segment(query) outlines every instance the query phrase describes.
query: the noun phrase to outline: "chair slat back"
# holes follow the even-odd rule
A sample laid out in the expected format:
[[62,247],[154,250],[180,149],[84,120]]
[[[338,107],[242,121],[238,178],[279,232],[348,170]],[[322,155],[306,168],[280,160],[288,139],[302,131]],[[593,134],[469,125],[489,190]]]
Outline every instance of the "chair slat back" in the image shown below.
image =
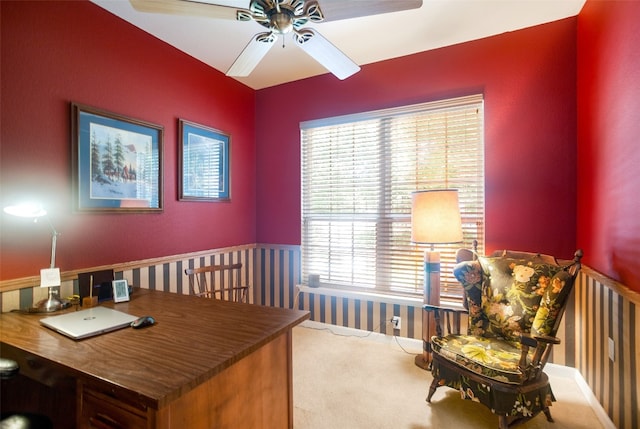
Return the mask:
[[239,302],[248,302],[249,286],[245,286],[241,285],[242,271],[242,263],[229,264],[213,265],[190,269],[185,269],[185,274],[188,276],[189,282],[190,293],[197,296]]

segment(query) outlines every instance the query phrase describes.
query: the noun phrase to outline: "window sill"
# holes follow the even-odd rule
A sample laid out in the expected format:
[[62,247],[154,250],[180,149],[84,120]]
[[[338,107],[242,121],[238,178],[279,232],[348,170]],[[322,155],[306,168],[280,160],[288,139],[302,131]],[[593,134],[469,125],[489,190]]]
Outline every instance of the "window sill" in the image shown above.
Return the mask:
[[[299,293],[313,294],[352,299],[379,302],[383,302],[387,304],[409,306],[419,308],[423,305],[423,298],[384,294],[372,292],[361,292],[330,287],[311,287],[300,283],[297,287]],[[441,305],[459,309],[464,309],[461,301],[448,299],[441,299]]]
[[378,302],[382,302],[388,304],[420,308],[423,303],[423,299],[419,298],[370,292],[362,292],[326,287],[310,287],[307,285],[302,284],[297,285],[298,291],[307,294],[314,294],[359,300]]

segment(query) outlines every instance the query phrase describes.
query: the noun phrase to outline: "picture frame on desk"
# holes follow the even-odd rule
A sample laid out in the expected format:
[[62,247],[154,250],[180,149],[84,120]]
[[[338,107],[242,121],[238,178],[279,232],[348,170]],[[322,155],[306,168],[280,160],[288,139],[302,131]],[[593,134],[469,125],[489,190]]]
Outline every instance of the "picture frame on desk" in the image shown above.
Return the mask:
[[185,120],[179,118],[179,133],[180,137],[179,150],[179,192],[178,199],[182,201],[230,201],[230,135],[216,129]]
[[125,278],[120,280],[112,280],[113,295],[113,299],[115,303],[130,301],[128,282]]
[[77,210],[83,212],[112,212],[116,213],[137,212],[163,212],[163,146],[164,128],[159,125],[92,107],[71,102],[72,130],[72,176]]

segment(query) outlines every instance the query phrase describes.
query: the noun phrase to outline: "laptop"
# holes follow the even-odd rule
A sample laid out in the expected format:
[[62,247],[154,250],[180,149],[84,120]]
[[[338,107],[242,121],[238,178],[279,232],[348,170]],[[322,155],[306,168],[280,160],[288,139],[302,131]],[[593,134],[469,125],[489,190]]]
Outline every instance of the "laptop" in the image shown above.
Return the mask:
[[43,326],[47,327],[73,339],[78,340],[102,334],[129,326],[132,321],[138,319],[138,317],[108,308],[99,306],[83,310],[68,313],[61,315],[43,318],[39,321]]

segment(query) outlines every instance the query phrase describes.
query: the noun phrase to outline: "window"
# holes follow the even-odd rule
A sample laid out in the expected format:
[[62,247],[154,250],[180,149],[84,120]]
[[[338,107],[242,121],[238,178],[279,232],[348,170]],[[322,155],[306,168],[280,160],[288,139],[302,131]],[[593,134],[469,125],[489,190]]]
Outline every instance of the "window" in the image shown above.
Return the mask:
[[302,167],[302,275],[305,280],[309,274],[319,274],[322,285],[405,295],[422,295],[424,247],[411,243],[411,192],[416,190],[458,188],[464,239],[464,244],[435,246],[441,257],[441,293],[442,297],[459,298],[463,292],[451,273],[455,260],[455,252],[460,246],[471,247],[473,240],[478,240],[480,252],[483,248],[484,232],[484,177],[483,102],[481,94],[467,97],[301,123]]

